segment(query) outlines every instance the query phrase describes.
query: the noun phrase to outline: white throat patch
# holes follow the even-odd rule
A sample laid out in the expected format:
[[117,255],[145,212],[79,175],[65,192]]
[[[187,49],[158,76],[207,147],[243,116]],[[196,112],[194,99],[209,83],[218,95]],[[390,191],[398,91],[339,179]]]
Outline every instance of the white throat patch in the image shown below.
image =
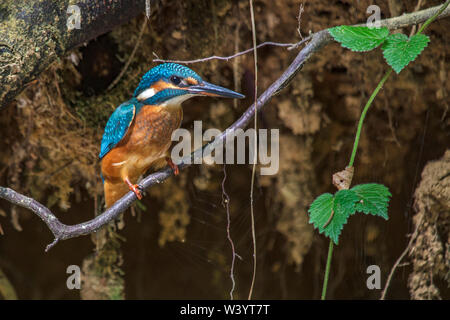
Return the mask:
[[137,97],[137,99],[141,101],[150,98],[156,94],[156,92],[153,88],[149,88],[141,92]]

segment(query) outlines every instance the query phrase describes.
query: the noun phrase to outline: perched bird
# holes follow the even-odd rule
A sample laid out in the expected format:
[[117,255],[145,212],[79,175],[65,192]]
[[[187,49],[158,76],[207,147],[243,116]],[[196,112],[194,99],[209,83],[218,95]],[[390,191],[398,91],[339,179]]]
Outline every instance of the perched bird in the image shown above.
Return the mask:
[[194,96],[205,96],[235,98],[245,98],[243,95],[222,87],[203,81],[199,75],[187,67],[172,63],[165,63],[154,67],[143,76],[131,99],[121,104],[110,117],[104,130],[99,157],[101,161],[101,170],[104,188],[106,207],[110,207],[113,204],[131,189],[140,200],[142,196],[136,182],[149,168],[158,169],[167,163],[171,166],[175,174],[178,174],[178,167],[172,162],[168,152],[171,144],[171,136],[173,131],[180,127],[183,115],[181,103]]

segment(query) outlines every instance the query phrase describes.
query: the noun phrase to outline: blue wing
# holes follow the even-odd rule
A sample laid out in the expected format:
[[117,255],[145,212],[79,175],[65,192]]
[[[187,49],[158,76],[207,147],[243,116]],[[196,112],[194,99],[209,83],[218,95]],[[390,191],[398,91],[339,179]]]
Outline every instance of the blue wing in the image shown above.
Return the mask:
[[106,125],[102,139],[101,146],[101,150],[99,156],[100,159],[104,157],[107,153],[119,143],[126,134],[135,116],[136,112],[136,105],[131,101],[127,101],[116,108],[116,109],[110,117]]

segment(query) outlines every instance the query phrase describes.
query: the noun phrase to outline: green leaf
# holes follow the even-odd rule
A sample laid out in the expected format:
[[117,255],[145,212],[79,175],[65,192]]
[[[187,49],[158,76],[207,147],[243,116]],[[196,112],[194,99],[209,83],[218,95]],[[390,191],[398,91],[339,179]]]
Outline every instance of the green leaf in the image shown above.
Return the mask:
[[351,190],[355,192],[359,199],[356,205],[356,209],[358,212],[362,212],[366,214],[370,214],[382,217],[387,220],[388,218],[387,210],[391,194],[388,189],[384,185],[372,183],[374,184],[364,184],[355,186]]
[[[334,196],[328,193],[323,194],[314,200],[308,211],[310,214],[310,221],[319,232],[332,239],[335,244],[338,244],[338,239],[340,234],[350,215],[355,213],[355,203],[360,200],[356,193],[351,190],[340,190]],[[333,217],[328,225],[326,224],[333,213]]]
[[335,213],[344,213],[344,212],[348,214],[348,216],[353,214],[356,212],[355,203],[359,201],[359,198],[357,194],[352,190],[347,190],[343,189],[345,190],[339,190],[335,195],[335,203],[334,205]]
[[[318,227],[321,233],[323,231],[323,226],[328,220],[330,215],[331,215],[334,204],[334,196],[329,193],[325,193],[316,198],[311,205],[308,211],[310,214],[310,219],[309,223],[313,223],[316,229]],[[322,231],[321,230],[322,227]]]
[[406,35],[399,33],[389,35],[386,40],[382,47],[384,57],[387,63],[394,69],[397,74],[412,61],[414,61],[427,45],[430,40],[428,36],[421,34],[415,35],[408,39]]
[[339,26],[328,29],[328,30],[332,37],[344,47],[357,52],[369,51],[377,47],[386,40],[389,34],[389,30],[385,27],[381,28],[371,28],[360,26]]

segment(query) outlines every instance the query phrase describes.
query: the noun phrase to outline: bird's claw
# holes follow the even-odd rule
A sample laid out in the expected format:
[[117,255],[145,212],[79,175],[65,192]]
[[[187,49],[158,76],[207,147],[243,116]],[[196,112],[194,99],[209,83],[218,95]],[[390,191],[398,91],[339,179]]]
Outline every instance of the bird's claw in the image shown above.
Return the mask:
[[179,169],[178,165],[175,164],[170,157],[167,157],[166,159],[167,163],[169,166],[173,171],[175,176],[177,176],[179,173]]
[[143,198],[141,190],[143,189],[138,185],[136,184],[132,185],[131,184],[130,188],[135,194],[138,199],[141,200]]
[[128,185],[130,190],[134,192],[137,198],[140,200],[143,198],[142,194],[144,190],[140,185],[136,184],[132,184],[127,178],[125,181]]

